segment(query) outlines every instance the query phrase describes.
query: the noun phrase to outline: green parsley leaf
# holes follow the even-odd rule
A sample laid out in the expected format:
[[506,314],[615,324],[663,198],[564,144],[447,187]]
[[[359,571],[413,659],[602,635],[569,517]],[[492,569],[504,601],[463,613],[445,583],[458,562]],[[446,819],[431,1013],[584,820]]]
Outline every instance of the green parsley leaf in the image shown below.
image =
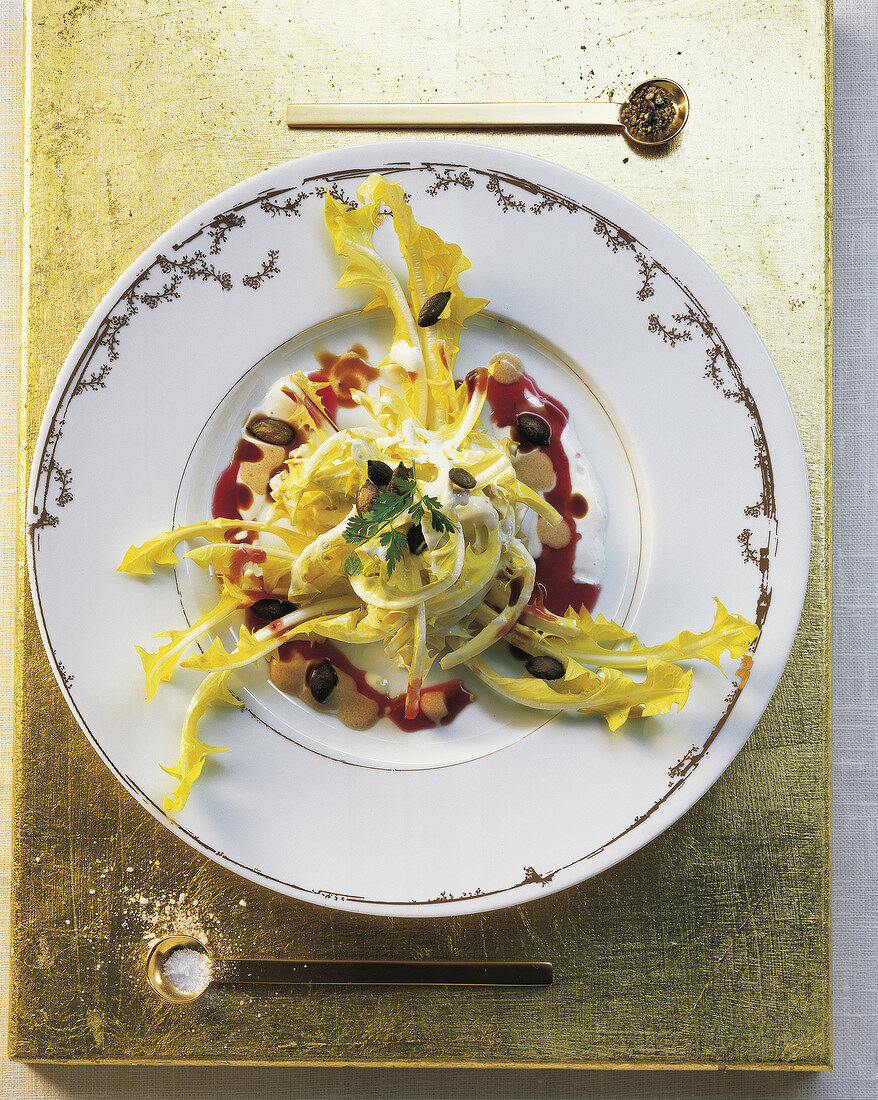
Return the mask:
[[386,563],[388,576],[392,575],[395,568],[407,548],[406,536],[399,530],[388,530],[381,534],[378,542],[386,548]]
[[434,530],[438,532],[445,531],[454,531],[455,527],[453,521],[442,511],[440,503],[438,499],[428,495],[421,496],[421,500],[429,511],[432,526]]
[[410,501],[416,490],[416,484],[412,479],[394,477],[391,482],[392,492],[398,496],[407,497]]
[[405,513],[409,506],[412,498],[400,497],[387,491],[382,491],[378,496],[370,511],[361,516],[357,515],[351,517],[345,527],[343,534],[345,541],[356,544],[361,544],[371,539],[396,518]]
[[[362,515],[351,516],[344,529],[343,536],[346,542],[359,546],[378,536],[381,547],[386,549],[386,562],[389,577],[409,547],[404,532],[391,528],[391,524],[407,512],[415,524],[420,524],[428,511],[433,530],[454,532],[455,524],[442,510],[440,501],[435,497],[418,494],[415,467],[413,462],[412,478],[394,478],[389,486],[378,494],[371,509]],[[344,568],[349,577],[362,572],[363,565],[357,555],[352,552],[345,561]]]

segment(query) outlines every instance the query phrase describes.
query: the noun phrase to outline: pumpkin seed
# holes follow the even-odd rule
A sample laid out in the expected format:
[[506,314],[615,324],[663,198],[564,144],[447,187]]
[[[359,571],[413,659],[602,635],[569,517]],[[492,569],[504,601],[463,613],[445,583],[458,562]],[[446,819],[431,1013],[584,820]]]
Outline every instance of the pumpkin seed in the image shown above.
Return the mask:
[[419,555],[425,550],[427,545],[420,522],[411,526],[407,531],[406,538],[409,550],[414,555]]
[[525,662],[525,668],[531,676],[548,681],[556,680],[564,676],[564,665],[558,660],[552,657],[544,656],[535,656]]
[[356,509],[359,515],[363,515],[371,511],[379,494],[379,490],[375,484],[368,479],[360,488],[357,494],[356,501]]
[[281,618],[297,609],[295,605],[287,601],[270,598],[266,598],[257,601],[250,606],[250,610],[255,616],[268,622]]
[[519,433],[524,441],[536,446],[547,447],[551,441],[551,429],[548,423],[541,417],[527,412],[518,414],[516,418],[516,424]]
[[380,460],[368,460],[367,465],[368,477],[378,488],[383,488],[388,485],[393,475],[393,472],[388,464]]
[[424,328],[429,327],[437,323],[451,298],[451,291],[442,291],[433,295],[425,301],[419,313],[417,321],[419,327]]
[[273,417],[257,417],[247,425],[248,432],[261,441],[272,445],[287,446],[293,442],[296,436],[295,428],[286,421]]
[[330,661],[326,659],[311,670],[308,680],[309,690],[316,701],[321,704],[325,702],[338,684],[338,674]]
[[476,487],[476,480],[471,473],[464,469],[456,467],[449,470],[449,479],[455,486],[468,491]]

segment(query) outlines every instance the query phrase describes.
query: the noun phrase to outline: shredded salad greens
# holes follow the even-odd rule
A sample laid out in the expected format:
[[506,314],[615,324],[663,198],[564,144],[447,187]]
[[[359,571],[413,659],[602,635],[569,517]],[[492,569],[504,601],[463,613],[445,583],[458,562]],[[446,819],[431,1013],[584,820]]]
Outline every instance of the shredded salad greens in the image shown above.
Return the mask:
[[[371,295],[365,310],[388,308],[393,318],[393,336],[382,367],[395,384],[351,392],[363,415],[360,428],[337,428],[321,400],[321,386],[299,371],[288,378],[284,390],[295,398],[294,424],[301,440],[271,483],[272,508],[267,522],[213,519],[165,532],[126,553],[119,571],[150,576],[154,566],[174,566],[179,543],[197,543],[184,555],[218,577],[219,602],[187,630],[167,631],[155,653],[140,649],[148,700],[179,666],[205,674],[185,715],[178,762],[164,770],[178,782],[165,801],[166,812],[181,811],[208,755],[221,751],[199,737],[199,722],[213,704],[242,705],[227,685],[234,671],[273,655],[286,641],[315,639],[357,644],[380,642],[392,664],[407,670],[406,715],[417,716],[422,682],[435,663],[445,670],[466,667],[499,694],[533,709],[601,715],[613,731],[631,716],[661,715],[687,702],[693,671],[679,666],[698,658],[719,666],[722,654],[742,658],[758,635],[757,627],[717,603],[713,624],[701,634],[684,631],[663,645],[645,646],[620,626],[573,607],[561,617],[532,602],[536,567],[523,530],[528,511],[556,525],[562,518],[553,506],[515,476],[516,445],[482,417],[492,366],[480,368],[462,385],[452,375],[462,326],[488,302],[464,295],[457,280],[470,265],[460,248],[417,223],[400,185],[374,174],[359,189],[353,209],[325,195],[325,220],[336,251],[348,262],[337,286],[364,289]],[[255,631],[241,626],[235,647],[227,650],[217,632],[260,597],[283,599],[293,609]],[[501,638],[532,657],[548,659],[553,672],[503,676],[491,665],[489,651]],[[408,275],[404,285],[373,244],[373,231],[390,215]],[[391,480],[361,496],[371,463],[395,468]],[[242,532],[254,533],[260,561],[241,566]],[[420,327],[437,294],[449,298],[437,321]],[[203,652],[193,652],[196,642],[210,638]]]

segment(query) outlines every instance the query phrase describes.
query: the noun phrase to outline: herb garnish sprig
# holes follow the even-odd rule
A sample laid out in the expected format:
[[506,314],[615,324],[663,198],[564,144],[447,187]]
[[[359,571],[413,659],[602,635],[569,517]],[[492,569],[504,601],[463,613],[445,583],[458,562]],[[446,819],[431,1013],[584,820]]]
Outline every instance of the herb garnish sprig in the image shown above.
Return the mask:
[[[370,510],[362,515],[351,516],[343,532],[345,541],[360,546],[377,537],[380,545],[386,549],[386,564],[388,576],[392,575],[408,546],[405,533],[390,526],[396,519],[406,514],[410,516],[413,524],[419,524],[428,514],[434,531],[455,531],[455,525],[442,509],[440,500],[418,490],[415,465],[413,461],[411,478],[394,476],[389,486],[378,494]],[[362,571],[363,563],[355,551],[351,551],[343,564],[347,576],[356,576]]]

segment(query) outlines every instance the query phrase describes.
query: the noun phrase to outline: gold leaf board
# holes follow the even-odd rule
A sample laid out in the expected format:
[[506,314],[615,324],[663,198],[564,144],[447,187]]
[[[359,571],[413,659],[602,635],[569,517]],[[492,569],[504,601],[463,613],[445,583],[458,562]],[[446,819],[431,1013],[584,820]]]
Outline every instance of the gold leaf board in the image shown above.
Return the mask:
[[[17,663],[11,1056],[32,1061],[236,1063],[433,1066],[829,1068],[831,1063],[830,892],[830,223],[829,12],[822,0],[696,0],[671,19],[664,4],[565,5],[524,2],[432,5],[430,21],[412,0],[372,12],[367,29],[352,23],[341,0],[309,0],[296,6],[212,1],[170,12],[153,0],[33,1],[26,16],[25,197]],[[666,155],[643,155],[616,133],[500,133],[473,139],[534,154],[586,173],[643,205],[688,241],[734,291],[769,347],[793,403],[808,460],[814,522],[811,573],[801,627],[783,680],[756,731],[727,773],[676,825],[633,857],[582,885],[516,909],[423,921],[353,915],[301,904],[246,883],[185,846],[139,808],[98,759],[66,707],[48,665],[30,605],[25,562],[25,493],[34,440],[53,384],[76,334],[119,273],[165,229],[202,201],[265,167],[337,145],[400,135],[288,131],[282,121],[287,101],[541,100],[615,97],[653,73],[673,76],[687,88],[693,109],[685,133]],[[146,986],[144,960],[151,939],[171,931],[198,934],[221,956],[383,958],[528,958],[554,962],[555,983],[545,990],[376,988],[213,992],[184,1010],[159,1001]]]

